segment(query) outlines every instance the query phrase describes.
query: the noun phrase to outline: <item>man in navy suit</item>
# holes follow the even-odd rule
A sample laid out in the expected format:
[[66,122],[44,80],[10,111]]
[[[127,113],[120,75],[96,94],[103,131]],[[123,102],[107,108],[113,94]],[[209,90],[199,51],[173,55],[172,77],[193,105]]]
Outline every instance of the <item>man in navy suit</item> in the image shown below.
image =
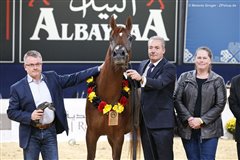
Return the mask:
[[234,76],[231,81],[230,94],[228,98],[229,104],[229,106],[232,112],[236,119],[236,129],[234,135],[235,133],[235,139],[237,147],[238,159],[240,159],[240,74],[235,76]]
[[[65,130],[68,135],[68,126],[65,108],[64,105],[63,89],[77,85],[89,77],[98,74],[100,70],[100,67],[95,67],[75,73],[67,75],[58,75],[55,71],[42,72],[42,56],[38,51],[30,50],[24,56],[24,68],[28,75],[11,86],[10,91],[10,95],[9,106],[7,112],[9,118],[20,123],[19,130],[19,136],[20,146],[23,150],[24,160],[38,160],[40,151],[42,156],[43,160],[58,160],[57,135]],[[44,109],[45,110],[35,108],[45,102],[51,104],[55,107],[55,111],[48,108]]]
[[141,88],[141,115],[140,129],[142,145],[145,159],[148,160],[173,160],[173,149],[174,125],[174,112],[173,95],[176,77],[176,68],[174,64],[169,63],[165,57],[164,59],[165,47],[165,43],[164,39],[158,36],[154,36],[149,39],[148,44],[148,53],[149,59],[141,62],[139,68],[139,72],[132,70],[127,70],[127,75],[133,79],[140,82]]

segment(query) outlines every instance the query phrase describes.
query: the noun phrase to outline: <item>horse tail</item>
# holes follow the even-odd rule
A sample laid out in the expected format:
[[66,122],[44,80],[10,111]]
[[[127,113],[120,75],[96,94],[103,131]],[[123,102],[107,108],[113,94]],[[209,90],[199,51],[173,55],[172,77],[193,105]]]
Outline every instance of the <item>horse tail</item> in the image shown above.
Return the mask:
[[140,158],[141,154],[141,149],[140,145],[141,145],[140,141],[141,143],[140,138],[140,131],[139,127],[134,129],[132,129],[134,130],[130,132],[130,141],[129,145],[130,151],[130,159],[134,160],[138,159],[142,159]]

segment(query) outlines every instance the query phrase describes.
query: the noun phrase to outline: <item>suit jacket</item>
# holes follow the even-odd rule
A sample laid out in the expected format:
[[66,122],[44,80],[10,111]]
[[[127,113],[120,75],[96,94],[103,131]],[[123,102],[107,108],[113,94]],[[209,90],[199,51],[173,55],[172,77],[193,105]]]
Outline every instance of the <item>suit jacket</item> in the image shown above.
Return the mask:
[[[155,66],[149,77],[146,77],[147,81],[145,87],[141,89],[141,109],[143,117],[147,127],[150,128],[173,128],[175,120],[174,116],[174,112],[173,95],[176,78],[176,68],[174,64],[169,63],[167,59],[163,58],[158,64],[159,65]],[[150,62],[150,60],[145,60],[143,61],[142,61],[139,67],[139,72],[142,76],[147,66]]]
[[[27,80],[27,76],[22,79],[14,84],[10,88],[10,95],[9,106],[7,112],[9,118],[15,121],[20,122],[19,131],[19,139],[21,148],[26,148],[28,144],[31,133],[31,114],[36,108],[31,90]],[[57,134],[61,133],[65,130],[68,135],[68,126],[65,108],[64,107],[64,102],[63,89],[76,85],[80,83],[90,76],[99,74],[98,67],[94,67],[89,69],[75,73],[67,75],[59,75],[53,71],[43,72],[43,78],[50,92],[52,99],[54,105],[56,109],[55,114],[55,122]]]
[[240,75],[236,75],[238,76],[233,77],[231,81],[230,93],[229,98],[228,96],[230,110],[231,110],[233,114],[236,118],[236,125],[235,140],[240,143]]

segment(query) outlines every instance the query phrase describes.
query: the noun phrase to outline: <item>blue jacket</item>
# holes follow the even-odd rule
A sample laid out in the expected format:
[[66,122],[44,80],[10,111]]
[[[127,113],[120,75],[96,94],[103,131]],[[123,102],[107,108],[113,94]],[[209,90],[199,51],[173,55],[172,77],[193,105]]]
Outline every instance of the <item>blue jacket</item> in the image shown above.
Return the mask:
[[[157,128],[173,128],[175,120],[174,113],[173,95],[176,77],[176,69],[175,65],[170,63],[164,58],[163,58],[153,70],[150,76],[146,77],[147,81],[145,87],[141,89],[141,109],[144,120],[147,127],[152,129]],[[140,64],[139,69],[139,73],[142,75],[150,61],[149,60],[145,60]]]
[[[27,80],[27,76],[22,79],[11,86],[10,91],[10,95],[9,106],[7,110],[8,117],[12,120],[16,121],[20,123],[19,130],[19,139],[21,148],[26,148],[28,144],[31,133],[31,114],[36,108],[31,90]],[[55,122],[57,134],[61,133],[65,130],[68,135],[68,126],[66,112],[64,106],[64,102],[63,89],[77,85],[89,77],[93,75],[99,74],[98,67],[94,67],[89,69],[75,73],[67,75],[59,75],[53,71],[43,72],[43,79],[49,89],[52,99],[54,105],[56,109],[55,114]]]

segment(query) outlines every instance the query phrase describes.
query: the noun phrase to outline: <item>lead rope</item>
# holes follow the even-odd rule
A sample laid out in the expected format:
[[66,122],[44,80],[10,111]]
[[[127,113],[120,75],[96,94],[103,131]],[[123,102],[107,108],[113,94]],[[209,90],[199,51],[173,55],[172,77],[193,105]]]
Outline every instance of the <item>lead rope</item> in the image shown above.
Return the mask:
[[[132,112],[132,121],[133,125],[132,123],[133,129],[132,134],[133,146],[132,144],[133,149],[132,147],[133,156],[133,160],[136,160],[137,156],[137,132],[139,124],[139,118],[138,120],[139,115],[139,111],[136,104],[136,100],[135,98],[139,95],[135,92],[137,92],[138,84],[137,86],[137,81],[133,80],[132,79],[128,77],[128,80],[130,84],[131,88],[131,96]],[[132,66],[129,62],[129,68],[132,69]]]

